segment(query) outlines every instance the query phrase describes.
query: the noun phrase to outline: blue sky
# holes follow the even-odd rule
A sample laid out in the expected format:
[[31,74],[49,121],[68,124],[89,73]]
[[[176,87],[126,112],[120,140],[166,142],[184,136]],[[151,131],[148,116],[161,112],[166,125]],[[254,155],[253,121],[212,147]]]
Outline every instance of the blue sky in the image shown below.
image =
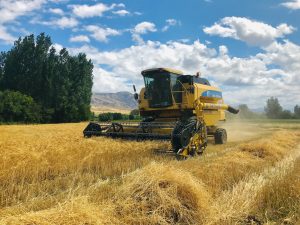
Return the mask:
[[140,89],[143,83],[140,70],[152,67],[171,67],[182,70],[187,73],[194,74],[199,71],[216,85],[223,89],[226,102],[236,105],[245,103],[254,108],[261,108],[265,103],[266,99],[272,96],[278,97],[283,106],[291,109],[296,104],[300,104],[300,80],[299,76],[300,66],[300,0],[249,1],[227,0],[191,0],[187,1],[177,0],[138,0],[134,1],[124,0],[111,1],[83,0],[0,0],[0,51],[8,51],[17,37],[33,33],[37,34],[44,32],[52,37],[53,45],[59,50],[62,46],[67,48],[73,55],[83,51],[94,61],[94,92],[101,92],[132,91],[131,85],[135,83]]

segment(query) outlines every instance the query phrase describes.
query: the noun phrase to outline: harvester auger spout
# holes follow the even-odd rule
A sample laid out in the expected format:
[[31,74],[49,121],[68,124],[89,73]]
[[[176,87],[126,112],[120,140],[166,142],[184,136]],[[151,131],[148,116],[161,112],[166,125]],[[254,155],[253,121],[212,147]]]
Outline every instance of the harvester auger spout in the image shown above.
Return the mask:
[[207,138],[213,136],[216,144],[225,144],[227,140],[227,134],[225,129],[217,127],[218,123],[225,120],[225,110],[237,114],[238,110],[224,103],[221,90],[211,85],[207,79],[199,77],[199,74],[195,75],[185,75],[180,71],[167,68],[155,68],[142,71],[142,75],[144,79],[145,87],[141,89],[139,94],[135,93],[134,98],[138,101],[140,116],[144,118],[141,122],[124,122],[118,123],[90,122],[83,132],[85,137],[100,136],[140,140],[170,140],[172,144],[172,151],[179,157],[187,157],[202,154],[207,145]]

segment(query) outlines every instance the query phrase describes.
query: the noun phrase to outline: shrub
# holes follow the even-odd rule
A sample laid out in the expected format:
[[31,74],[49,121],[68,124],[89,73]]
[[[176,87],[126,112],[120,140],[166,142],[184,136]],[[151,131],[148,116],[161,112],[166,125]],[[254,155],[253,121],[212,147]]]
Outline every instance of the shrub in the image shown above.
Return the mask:
[[20,92],[8,91],[3,91],[5,92],[0,92],[0,120],[4,122],[19,122],[32,123],[36,123],[41,121],[41,109],[40,105],[37,104],[32,97],[25,95],[21,94]]

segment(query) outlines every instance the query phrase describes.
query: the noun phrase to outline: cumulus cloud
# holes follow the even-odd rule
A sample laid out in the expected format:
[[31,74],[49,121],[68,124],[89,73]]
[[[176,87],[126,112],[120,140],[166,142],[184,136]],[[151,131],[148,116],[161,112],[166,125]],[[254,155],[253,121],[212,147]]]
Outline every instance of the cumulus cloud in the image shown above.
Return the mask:
[[181,22],[176,20],[176,19],[167,19],[166,22],[166,24],[162,29],[163,32],[167,31],[170,27],[182,24],[180,23]]
[[121,32],[117,30],[110,28],[103,28],[99,26],[93,25],[89,25],[84,28],[88,31],[91,32],[91,36],[96,40],[100,41],[101,42],[107,42],[109,36],[114,36],[121,35]]
[[156,32],[157,30],[155,24],[150,22],[145,21],[138,24],[133,28],[131,32],[132,32],[132,39],[139,44],[144,44],[144,41],[142,37],[141,36],[142,34],[146,34],[150,32]]
[[55,52],[59,52],[64,48],[61,44],[55,43],[54,44],[53,43],[51,47],[52,47],[57,51]]
[[5,24],[13,22],[15,22],[18,17],[26,15],[33,11],[41,8],[44,3],[46,3],[46,0],[5,0],[0,1],[0,40],[4,41],[6,43],[12,43],[15,38],[12,34],[10,34],[5,26]]
[[70,38],[70,42],[88,42],[86,43],[90,42],[90,40],[88,36],[84,35],[76,35],[78,36],[74,36]]
[[287,83],[292,86],[294,85],[298,85],[298,90],[300,94],[299,88],[300,86],[300,78],[299,74],[300,68],[300,46],[286,40],[284,43],[279,43],[275,42],[266,49],[267,52],[264,54],[259,54],[259,57],[265,62],[269,64],[273,64],[277,65],[281,68],[286,72],[286,76],[284,77],[285,81],[285,83]]
[[[80,48],[74,48],[69,50],[74,54],[80,52],[86,52],[88,56],[93,60],[96,68],[100,68],[95,76],[99,81],[95,82],[94,91],[112,91],[127,90],[131,91],[131,84],[135,83],[139,89],[143,86],[143,81],[139,71],[144,69],[156,67],[167,67],[176,68],[182,70],[187,74],[194,74],[198,71],[201,71],[204,77],[207,77],[219,86],[223,88],[226,102],[233,104],[247,104],[251,107],[255,108],[259,105],[263,105],[266,99],[272,96],[277,96],[286,107],[292,107],[295,103],[300,101],[300,95],[299,91],[300,81],[298,74],[300,70],[300,51],[299,46],[290,42],[286,42],[282,44],[277,43],[269,46],[264,52],[251,56],[243,58],[235,57],[230,57],[228,48],[223,45],[216,49],[210,48],[199,41],[190,44],[177,42],[169,42],[165,44],[158,42],[149,41],[142,45],[134,46],[117,51],[100,51],[96,48],[86,45]],[[103,85],[104,80],[113,80],[113,84],[107,83]]]
[[292,1],[281,3],[281,5],[287,8],[294,10],[296,10],[300,9],[300,0],[294,0]]
[[266,46],[274,42],[277,38],[281,38],[287,35],[292,33],[295,29],[295,28],[284,23],[274,27],[265,23],[253,20],[248,19],[243,17],[225,17],[219,22],[209,27],[206,27],[202,30],[206,33],[210,35],[215,35],[223,37],[228,37],[243,41],[252,46],[259,46],[261,47]]
[[7,30],[6,27],[5,27],[0,24],[0,40],[4,41],[5,43],[10,44],[14,42],[15,39],[16,41],[16,37],[12,36]]
[[60,18],[54,19],[50,21],[43,21],[38,18],[33,18],[30,22],[33,24],[39,24],[47,26],[51,26],[51,27],[63,29],[68,28],[72,28],[76,27],[79,23],[75,18],[71,17],[62,17]]
[[50,8],[49,11],[51,13],[62,16],[63,14],[64,16],[64,13],[62,9],[58,8]]
[[136,25],[134,29],[134,32],[138,34],[145,34],[149,32],[156,32],[157,30],[154,23],[148,22],[144,21],[146,22],[142,22]]
[[49,1],[57,4],[62,3],[66,3],[70,1],[71,0],[49,0]]
[[112,13],[117,15],[122,16],[130,15],[130,12],[129,11],[122,9],[124,10],[120,10],[114,11]]
[[93,88],[93,92],[107,92],[111,93],[121,91],[119,90],[131,91],[131,90],[126,83],[127,82],[126,78],[123,78],[118,76],[112,72],[109,72],[105,70],[100,67],[95,67],[93,70],[93,78],[94,76],[93,83],[94,83]]
[[41,6],[47,1],[45,0],[7,0],[3,1],[0,1],[0,23],[4,23],[9,22],[14,20],[18,17],[24,15],[25,15],[30,12],[41,8]]
[[82,18],[101,17],[106,12],[112,10],[117,7],[123,8],[126,6],[122,3],[118,4],[107,5],[102,3],[98,3],[94,5],[89,5],[85,4],[81,5],[70,5],[74,14],[79,17]]
[[74,18],[70,17],[71,18],[66,17],[62,17],[62,18],[55,20],[51,22],[51,25],[57,26],[63,29],[66,28],[72,28],[77,26],[78,25],[78,21]]

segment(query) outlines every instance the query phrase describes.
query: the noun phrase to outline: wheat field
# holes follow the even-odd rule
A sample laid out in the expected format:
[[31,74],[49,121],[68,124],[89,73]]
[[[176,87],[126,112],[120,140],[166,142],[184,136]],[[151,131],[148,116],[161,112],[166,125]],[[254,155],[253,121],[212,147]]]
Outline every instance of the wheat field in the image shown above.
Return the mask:
[[87,123],[72,124],[42,125],[0,125],[0,224],[32,225],[77,224],[85,225],[108,224],[284,224],[300,224],[300,124],[242,123],[229,123],[224,126],[228,129],[229,141],[226,145],[214,145],[212,140],[203,156],[177,162],[172,155],[156,154],[156,150],[169,149],[171,144],[164,142],[139,142],[110,139],[99,137],[84,139],[81,133]]

